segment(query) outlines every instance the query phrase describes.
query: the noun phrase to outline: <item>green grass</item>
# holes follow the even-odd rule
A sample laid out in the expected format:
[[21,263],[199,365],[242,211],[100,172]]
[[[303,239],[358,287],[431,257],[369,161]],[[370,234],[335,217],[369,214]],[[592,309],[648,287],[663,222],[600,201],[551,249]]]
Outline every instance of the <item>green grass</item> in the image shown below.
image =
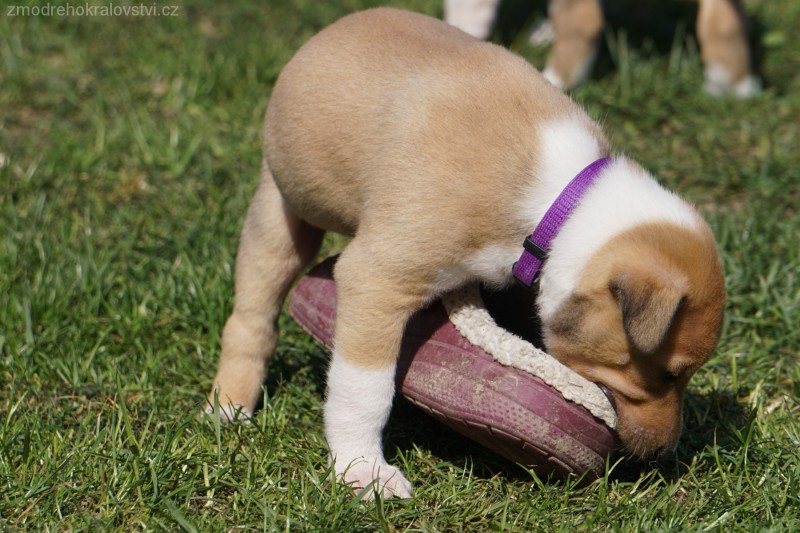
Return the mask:
[[[717,353],[691,383],[678,465],[667,468],[622,463],[611,466],[609,476],[585,488],[546,482],[472,444],[399,402],[386,432],[387,456],[406,471],[417,490],[414,500],[361,503],[329,480],[321,416],[327,355],[288,320],[265,389],[265,405],[251,424],[226,425],[196,416],[215,371],[221,328],[232,305],[232,262],[246,206],[257,182],[260,121],[280,67],[309,36],[340,16],[377,0],[254,2],[175,0],[177,17],[8,17],[0,17],[0,530],[187,530],[274,529],[324,531],[595,530],[800,530],[800,219],[797,208],[800,197],[800,44],[793,38],[800,23],[800,4],[792,0],[748,1],[766,91],[748,102],[710,99],[700,91],[701,68],[688,19],[670,19],[679,36],[652,41],[613,23],[606,33],[607,45],[594,79],[572,95],[606,126],[617,145],[699,205],[715,228],[725,260],[729,302],[724,334]],[[435,0],[398,0],[391,3],[437,15],[441,8]],[[545,51],[524,46],[518,37],[511,46],[540,67]],[[342,244],[329,238],[326,252]]]

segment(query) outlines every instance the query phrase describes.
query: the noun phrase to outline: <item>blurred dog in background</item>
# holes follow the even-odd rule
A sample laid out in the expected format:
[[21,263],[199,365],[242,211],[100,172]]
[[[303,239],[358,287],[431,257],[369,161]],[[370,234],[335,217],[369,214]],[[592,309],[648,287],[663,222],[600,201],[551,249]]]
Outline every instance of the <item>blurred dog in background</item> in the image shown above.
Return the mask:
[[[746,36],[744,15],[737,0],[700,0],[696,28],[705,70],[705,90],[715,96],[751,97],[760,91],[760,81],[751,71],[750,52]],[[590,74],[598,48],[598,42],[604,23],[600,0],[549,0],[549,24],[547,33],[552,33],[552,49],[543,73],[548,80],[559,88],[571,88],[585,81]],[[445,21],[473,36],[483,40],[488,38],[495,20],[500,0],[445,0]]]

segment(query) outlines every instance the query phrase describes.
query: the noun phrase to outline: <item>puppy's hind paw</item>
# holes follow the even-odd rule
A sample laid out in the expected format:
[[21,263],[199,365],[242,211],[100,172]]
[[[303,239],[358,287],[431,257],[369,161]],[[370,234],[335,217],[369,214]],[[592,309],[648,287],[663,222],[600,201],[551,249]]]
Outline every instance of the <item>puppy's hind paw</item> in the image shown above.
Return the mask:
[[370,460],[361,458],[354,461],[341,473],[337,471],[337,478],[354,489],[359,497],[364,500],[373,500],[377,492],[383,498],[411,498],[413,493],[413,487],[400,470],[381,460]]
[[215,400],[215,404],[208,400],[203,410],[199,414],[202,416],[211,416],[218,415],[223,422],[241,421],[246,422],[250,422],[253,415],[250,410],[240,405],[235,405],[230,403],[222,405]]

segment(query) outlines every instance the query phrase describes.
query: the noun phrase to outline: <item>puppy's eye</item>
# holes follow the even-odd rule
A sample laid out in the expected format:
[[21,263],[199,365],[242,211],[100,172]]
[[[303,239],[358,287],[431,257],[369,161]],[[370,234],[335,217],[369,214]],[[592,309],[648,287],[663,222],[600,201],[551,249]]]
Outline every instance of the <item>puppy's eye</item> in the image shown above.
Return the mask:
[[671,384],[676,382],[680,379],[680,375],[676,373],[670,372],[665,372],[663,377],[664,381]]

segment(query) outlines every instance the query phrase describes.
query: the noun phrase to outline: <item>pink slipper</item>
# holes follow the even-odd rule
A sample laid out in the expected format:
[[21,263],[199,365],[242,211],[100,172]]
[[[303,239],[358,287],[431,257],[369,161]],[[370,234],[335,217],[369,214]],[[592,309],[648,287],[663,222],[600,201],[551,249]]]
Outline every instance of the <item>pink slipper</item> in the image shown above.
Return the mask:
[[[603,476],[606,458],[616,447],[617,441],[611,428],[617,421],[612,406],[598,388],[525,341],[496,326],[480,302],[475,302],[476,289],[472,294],[451,296],[435,303],[414,315],[407,326],[398,363],[397,388],[404,397],[439,421],[506,458],[531,468],[544,477],[584,476],[586,482]],[[290,312],[302,328],[327,347],[331,348],[335,328],[336,288],[332,278],[334,257],[318,265],[299,281],[291,296]]]

